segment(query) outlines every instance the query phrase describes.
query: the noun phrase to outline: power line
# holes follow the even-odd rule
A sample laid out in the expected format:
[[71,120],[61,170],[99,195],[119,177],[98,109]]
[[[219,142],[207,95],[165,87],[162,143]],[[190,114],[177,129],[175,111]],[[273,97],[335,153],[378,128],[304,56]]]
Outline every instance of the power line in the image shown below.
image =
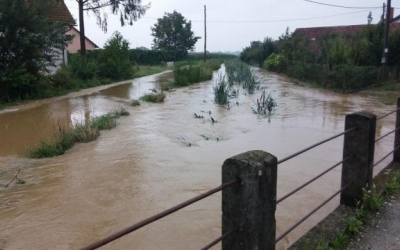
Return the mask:
[[[249,21],[244,20],[240,21],[234,20],[221,20],[207,21],[207,23],[273,23],[280,22],[299,21],[312,20],[317,19],[321,19],[339,16],[349,15],[359,13],[366,12],[370,10],[360,10],[362,11],[358,11],[345,13],[331,15],[314,17],[299,18],[291,19],[287,19],[267,20],[247,20]],[[191,22],[198,23],[196,22],[202,23],[205,21],[203,20],[191,20]],[[159,18],[151,17],[143,17],[141,18],[150,19],[157,19]]]
[[342,8],[353,9],[368,9],[381,8],[381,6],[375,7],[355,7],[345,6],[329,4],[320,2],[318,2],[310,0],[304,0],[304,1],[316,4],[332,7]]

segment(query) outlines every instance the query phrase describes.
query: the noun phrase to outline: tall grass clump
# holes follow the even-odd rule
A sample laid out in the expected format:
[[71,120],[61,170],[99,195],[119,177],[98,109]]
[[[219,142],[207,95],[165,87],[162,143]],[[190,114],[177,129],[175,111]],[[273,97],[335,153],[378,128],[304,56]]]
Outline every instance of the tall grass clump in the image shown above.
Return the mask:
[[98,127],[91,123],[85,123],[87,124],[81,123],[76,125],[72,131],[75,141],[75,142],[80,143],[86,143],[92,141],[96,139],[100,136],[100,132]]
[[43,158],[52,157],[60,155],[62,155],[75,144],[75,137],[73,132],[69,131],[67,131],[59,126],[59,133],[57,137],[54,141],[46,142],[41,142],[37,147],[30,150],[29,155],[32,158]]
[[268,95],[266,95],[266,91],[264,90],[259,99],[257,99],[255,103],[257,105],[254,107],[252,107],[253,112],[256,114],[262,115],[266,115],[268,116],[272,114],[272,113],[275,109],[277,105],[276,101],[275,101],[271,95],[271,93],[268,93]]
[[29,156],[32,158],[41,158],[52,157],[64,154],[66,150],[70,149],[75,143],[86,143],[94,140],[98,138],[100,134],[100,130],[109,130],[117,126],[116,118],[123,116],[129,115],[129,113],[125,108],[121,108],[101,116],[92,118],[88,122],[84,123],[78,123],[73,127],[68,130],[64,129],[59,126],[59,130],[57,136],[53,141],[47,142],[42,142],[36,147],[29,151]]
[[226,71],[228,78],[229,84],[232,85],[240,85],[244,89],[250,94],[253,94],[258,90],[261,83],[259,79],[255,74],[256,73],[252,72],[249,66],[237,60],[233,60],[225,63]]
[[96,127],[100,130],[109,130],[116,127],[117,123],[115,119],[115,114],[112,114],[108,113],[108,114],[93,118],[91,121],[91,125],[92,127]]
[[225,76],[221,77],[220,75],[216,82],[214,82],[213,90],[214,94],[214,99],[215,103],[220,104],[226,104],[228,103],[231,96],[231,88],[228,83],[225,79]]
[[159,93],[149,93],[142,96],[139,99],[146,102],[159,103],[164,102],[166,96],[164,92],[162,91]]

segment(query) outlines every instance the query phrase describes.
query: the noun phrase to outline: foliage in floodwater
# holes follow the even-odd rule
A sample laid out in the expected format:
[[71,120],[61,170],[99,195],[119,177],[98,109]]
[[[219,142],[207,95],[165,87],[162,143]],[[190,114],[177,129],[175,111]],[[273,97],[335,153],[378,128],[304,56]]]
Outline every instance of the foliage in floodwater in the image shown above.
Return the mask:
[[141,105],[139,100],[135,99],[131,101],[130,104],[132,106],[140,106]]
[[237,60],[233,60],[225,63],[226,72],[228,77],[228,81],[231,86],[234,85],[240,85],[244,89],[250,94],[253,94],[258,90],[261,83],[260,79],[256,76],[254,72],[252,72],[249,66]]
[[162,92],[158,93],[150,93],[146,94],[141,97],[140,96],[140,100],[147,102],[158,103],[164,102],[166,95]]
[[32,158],[41,158],[52,157],[64,154],[67,150],[71,148],[75,143],[86,143],[94,140],[98,138],[100,134],[100,130],[109,130],[117,126],[116,118],[129,115],[129,112],[125,108],[121,108],[101,116],[92,118],[86,123],[81,123],[77,124],[72,128],[68,130],[59,126],[59,131],[56,138],[52,141],[46,142],[42,141],[38,146],[30,150],[29,155]]
[[218,79],[214,83],[213,88],[214,98],[214,102],[218,104],[227,104],[232,95],[232,91],[230,86],[228,82],[225,80],[225,76],[221,77],[221,75],[219,75]]
[[276,108],[277,104],[276,102],[271,95],[271,93],[268,93],[266,96],[266,91],[264,90],[259,99],[257,99],[255,103],[255,108],[253,105],[252,109],[255,114],[270,116],[272,113]]

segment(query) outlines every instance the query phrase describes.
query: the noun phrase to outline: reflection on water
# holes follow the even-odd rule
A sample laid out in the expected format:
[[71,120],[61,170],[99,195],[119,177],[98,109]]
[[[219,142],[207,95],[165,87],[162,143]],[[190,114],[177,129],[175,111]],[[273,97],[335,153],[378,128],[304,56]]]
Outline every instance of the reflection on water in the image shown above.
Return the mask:
[[[258,95],[241,95],[229,106],[219,106],[213,103],[212,82],[205,82],[168,93],[165,103],[159,104],[144,103],[138,107],[130,107],[128,103],[154,88],[159,89],[159,82],[166,82],[172,74],[144,77],[89,95],[58,100],[27,109],[0,114],[0,184],[7,183],[21,167],[20,178],[27,182],[23,185],[13,184],[11,188],[0,188],[0,249],[76,249],[221,184],[220,167],[225,159],[248,150],[260,149],[271,153],[281,158],[342,131],[344,127],[344,116],[349,113],[362,110],[370,110],[378,114],[386,113],[395,107],[379,104],[374,97],[363,94],[342,95],[322,90],[308,89],[291,83],[282,77],[261,72],[264,78],[267,91],[271,91],[278,104],[276,113],[270,120],[254,115],[250,109]],[[197,203],[104,247],[104,249],[174,249],[200,248],[219,236],[221,229],[221,194],[219,193]],[[118,119],[118,127],[110,131],[103,131],[99,139],[87,144],[77,144],[63,156],[41,160],[33,160],[22,157],[26,149],[57,132],[59,125],[73,124],[110,111],[121,106],[127,108],[132,115]],[[337,162],[341,159],[343,138],[339,138],[278,166],[278,197],[282,196]],[[340,188],[340,167],[278,205],[276,214],[278,235]],[[334,200],[280,242],[277,248],[282,248],[290,244],[336,207],[339,200]],[[393,137],[389,137],[376,144],[376,160],[390,151],[393,144]],[[394,126],[394,116],[377,123],[377,137],[392,130]],[[202,119],[194,119],[194,113],[203,115]]]

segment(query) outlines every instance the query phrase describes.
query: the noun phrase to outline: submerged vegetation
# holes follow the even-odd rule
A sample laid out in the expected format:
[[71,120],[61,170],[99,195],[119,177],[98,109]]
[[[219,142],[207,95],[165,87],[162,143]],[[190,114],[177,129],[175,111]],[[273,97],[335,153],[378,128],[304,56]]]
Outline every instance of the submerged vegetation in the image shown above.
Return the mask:
[[[234,89],[234,86],[238,86],[242,88],[249,94],[253,94],[260,90],[261,81],[257,75],[251,70],[249,66],[237,60],[233,60],[225,62],[226,75],[218,78],[214,84],[213,88],[214,96],[214,102],[218,104],[229,104],[229,99],[233,97],[238,97],[240,91],[238,89]],[[256,114],[266,115],[270,116],[275,108],[276,108],[277,104],[270,93],[267,94],[265,90],[264,90],[260,98],[256,100],[256,107],[252,107],[253,112]]]
[[225,79],[225,76],[223,76],[219,75],[219,78],[214,83],[213,88],[214,98],[214,102],[218,104],[228,104],[230,98],[232,94],[231,88],[228,83]]
[[126,116],[130,113],[124,108],[120,108],[120,109],[113,111],[101,116],[92,118],[86,123],[81,123],[74,125],[74,127],[68,130],[67,130],[59,125],[59,129],[57,137],[53,141],[47,142],[42,142],[36,147],[30,150],[29,155],[32,158],[41,158],[52,157],[64,154],[67,150],[71,148],[75,143],[86,143],[94,140],[98,138],[100,134],[100,130],[109,130],[113,128],[117,125],[116,119],[122,116]]
[[262,93],[260,98],[256,100],[255,105],[257,106],[253,107],[252,108],[252,109],[255,114],[264,115],[270,116],[275,109],[277,105],[276,101],[272,98],[271,93],[268,93],[266,96],[266,92],[265,89]]
[[[162,91],[159,93],[149,93],[144,95],[140,97],[140,100],[147,102],[158,103],[164,102],[166,96],[164,92]],[[140,103],[139,104],[140,106]]]

